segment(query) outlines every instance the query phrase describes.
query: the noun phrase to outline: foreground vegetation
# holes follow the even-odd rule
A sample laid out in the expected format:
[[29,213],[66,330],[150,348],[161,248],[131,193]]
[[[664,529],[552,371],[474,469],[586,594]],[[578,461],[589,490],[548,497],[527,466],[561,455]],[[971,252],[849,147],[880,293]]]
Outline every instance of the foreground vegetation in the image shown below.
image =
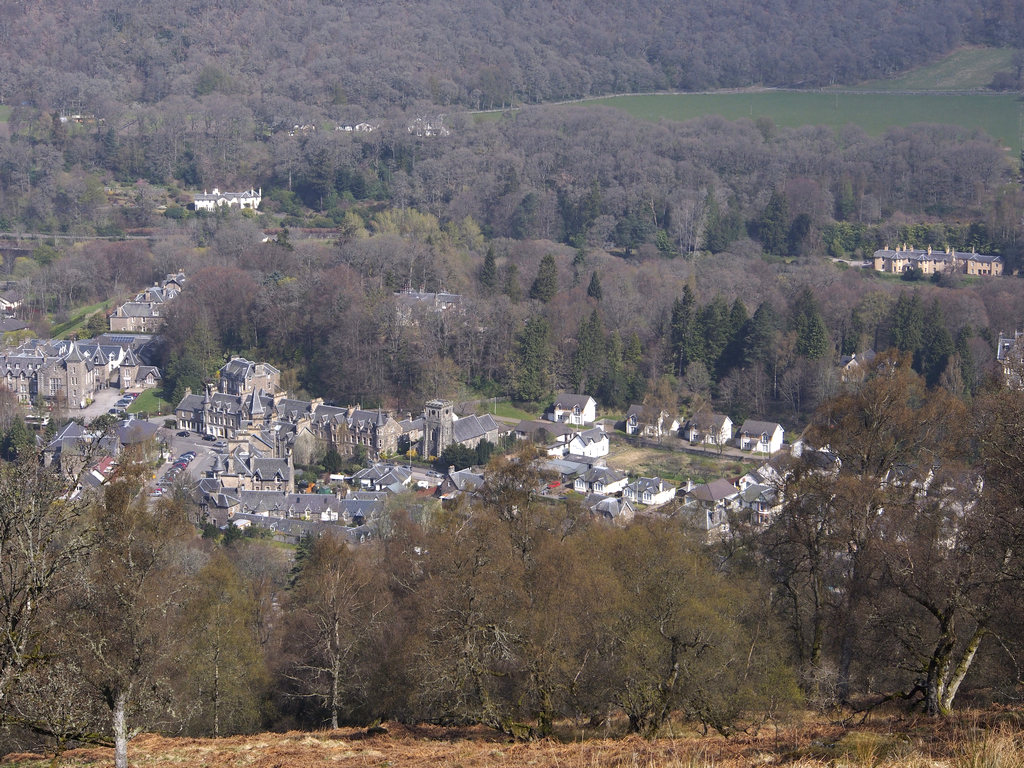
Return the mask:
[[[388,765],[397,768],[475,768],[530,765],[539,768],[745,768],[783,764],[792,768],[1010,768],[1024,764],[1024,746],[1019,715],[1011,712],[975,711],[941,723],[886,714],[844,725],[814,715],[800,721],[726,739],[681,729],[661,739],[609,738],[601,729],[577,731],[567,726],[558,738],[536,743],[512,743],[483,729],[407,726],[391,722],[370,731],[348,727],[330,731],[265,733],[216,739],[179,739],[150,735],[139,736],[133,744],[134,764],[156,768],[200,768],[213,765],[229,768],[268,768],[279,765],[313,768],[340,766]],[[80,748],[61,753],[59,763],[68,768],[97,768],[111,764],[110,749]],[[1,763],[16,768],[50,768],[51,756],[13,753]]]
[[411,495],[391,498],[369,541],[351,547],[342,528],[303,538],[293,557],[264,539],[205,525],[197,503],[178,491],[151,503],[139,491],[148,471],[143,453],[123,455],[117,472],[98,494],[67,498],[70,481],[40,467],[31,440],[11,445],[12,461],[0,464],[1,544],[9,556],[1,583],[0,689],[6,750],[33,745],[115,744],[117,768],[126,766],[130,740],[143,729],[188,736],[227,736],[270,728],[315,727],[386,721],[486,727],[513,741],[565,738],[566,730],[600,736],[624,732],[654,738],[692,728],[732,739],[785,726],[807,708],[849,717],[888,710],[947,718],[965,702],[1015,703],[1021,684],[1014,662],[1021,649],[1024,526],[1019,489],[1024,473],[1024,393],[988,384],[968,407],[945,388],[931,387],[895,352],[878,356],[862,381],[848,382],[820,408],[805,436],[809,445],[829,445],[776,464],[780,505],[767,525],[755,525],[739,510],[722,519],[680,499],[621,527],[590,516],[574,496],[556,503],[539,492],[548,482],[525,452],[492,458],[478,492],[443,507]]

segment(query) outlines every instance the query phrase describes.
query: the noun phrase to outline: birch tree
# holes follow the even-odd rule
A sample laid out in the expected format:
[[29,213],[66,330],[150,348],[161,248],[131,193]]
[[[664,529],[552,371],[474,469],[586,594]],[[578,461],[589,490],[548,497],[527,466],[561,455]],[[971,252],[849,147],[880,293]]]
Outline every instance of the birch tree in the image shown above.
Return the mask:
[[69,583],[69,575],[86,558],[91,540],[87,517],[87,503],[80,497],[72,498],[77,478],[69,478],[41,465],[38,454],[33,453],[13,463],[0,463],[0,712],[5,711],[7,701],[32,658],[31,650],[36,645],[41,631],[40,614],[60,597]]
[[368,667],[357,663],[373,656],[375,636],[381,631],[387,602],[375,574],[369,567],[364,552],[351,551],[343,538],[327,534],[316,540],[296,580],[292,595],[290,623],[288,630],[289,643],[297,652],[288,672],[298,697],[315,701],[326,709],[331,728],[338,728],[343,714],[366,700],[361,675]]
[[182,508],[166,500],[150,510],[141,494],[141,469],[123,458],[120,473],[106,486],[102,501],[93,507],[96,542],[79,590],[68,607],[68,631],[75,633],[89,683],[108,709],[115,746],[115,768],[127,768],[127,743],[145,727],[178,720],[172,683],[178,676],[175,653],[180,641],[180,608],[187,590],[181,555],[191,531]]

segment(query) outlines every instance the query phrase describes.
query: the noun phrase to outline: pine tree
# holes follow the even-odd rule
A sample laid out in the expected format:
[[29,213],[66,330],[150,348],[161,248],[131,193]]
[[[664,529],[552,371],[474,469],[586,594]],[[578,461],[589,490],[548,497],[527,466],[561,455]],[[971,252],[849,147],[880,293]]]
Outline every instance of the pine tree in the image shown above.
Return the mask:
[[618,331],[613,331],[609,337],[606,349],[606,365],[603,377],[597,390],[598,399],[609,406],[621,407],[627,404],[627,391],[626,372],[623,359],[623,345]]
[[778,256],[786,255],[789,238],[789,217],[788,204],[784,195],[777,190],[774,190],[758,222],[758,234],[765,252]]
[[794,304],[794,328],[797,334],[796,345],[796,353],[809,359],[822,359],[828,354],[830,341],[828,331],[812,292],[808,288],[804,288]]
[[717,379],[721,379],[732,369],[743,365],[743,357],[748,326],[750,320],[745,306],[737,296],[730,310],[728,325],[728,341],[718,362]]
[[578,393],[585,393],[590,385],[601,378],[601,366],[604,360],[605,348],[604,328],[599,314],[595,308],[590,317],[581,321],[577,336],[577,347],[572,361],[571,380],[573,389]]
[[524,328],[517,338],[518,348],[513,359],[513,368],[511,378],[514,396],[517,400],[533,402],[543,400],[550,392],[549,372],[551,363],[550,330],[547,320],[542,317],[533,317],[528,320]]
[[671,372],[677,377],[681,377],[690,361],[689,354],[693,329],[693,320],[695,300],[690,285],[685,285],[682,296],[673,303],[671,314],[670,339],[670,356],[669,367]]
[[937,300],[932,303],[926,317],[922,331],[922,344],[914,358],[914,367],[925,379],[926,384],[931,388],[937,384],[955,350],[953,340],[945,325],[943,312]]
[[721,295],[717,295],[711,302],[703,307],[697,315],[695,325],[695,331],[692,337],[694,350],[689,356],[690,360],[700,359],[705,365],[708,371],[714,374],[718,369],[720,359],[729,341],[729,325],[730,309]]
[[600,302],[603,297],[603,293],[598,273],[593,271],[587,291],[587,296]]
[[775,335],[779,327],[779,319],[773,306],[768,302],[762,302],[747,325],[743,345],[743,366],[749,366],[767,359],[772,346]]
[[479,275],[479,281],[485,293],[490,294],[496,286],[498,277],[493,245],[488,247]]
[[626,384],[625,401],[629,403],[638,403],[642,401],[646,390],[646,379],[643,368],[643,349],[638,334],[634,331],[631,335],[623,354],[623,359],[626,376]]
[[891,329],[891,337],[892,345],[901,352],[916,354],[923,344],[924,310],[919,294],[915,293],[909,295],[901,293],[893,307]]
[[557,269],[553,254],[545,254],[541,261],[537,275],[529,291],[529,297],[544,303],[550,302],[558,292]]

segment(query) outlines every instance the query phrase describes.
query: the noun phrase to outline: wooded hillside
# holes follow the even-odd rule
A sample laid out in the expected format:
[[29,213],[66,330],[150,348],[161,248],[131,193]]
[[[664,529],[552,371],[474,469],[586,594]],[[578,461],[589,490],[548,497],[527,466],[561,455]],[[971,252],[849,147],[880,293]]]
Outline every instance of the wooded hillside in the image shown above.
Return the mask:
[[121,105],[137,101],[155,104],[174,98],[215,96],[219,101],[244,103],[269,126],[309,123],[322,113],[359,115],[360,109],[412,104],[418,100],[480,108],[618,92],[735,87],[755,84],[801,86],[851,82],[887,75],[934,59],[965,41],[999,45],[1020,44],[1022,20],[1018,4],[983,0],[943,0],[925,5],[886,0],[817,3],[783,0],[753,5],[741,0],[676,3],[647,0],[619,2],[481,0],[473,3],[417,2],[355,3],[269,0],[126,4],[110,0],[84,4],[65,0],[44,4],[7,0],[0,4],[0,96],[3,102],[56,109],[76,102],[110,119]]

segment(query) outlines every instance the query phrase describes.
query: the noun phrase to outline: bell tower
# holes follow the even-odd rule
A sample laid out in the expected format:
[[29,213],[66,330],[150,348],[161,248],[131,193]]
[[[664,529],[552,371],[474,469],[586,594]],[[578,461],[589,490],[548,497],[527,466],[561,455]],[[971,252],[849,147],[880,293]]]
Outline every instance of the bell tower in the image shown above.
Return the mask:
[[425,458],[440,456],[444,449],[454,442],[454,406],[451,401],[443,400],[433,400],[426,403],[424,415],[424,426],[421,456]]

